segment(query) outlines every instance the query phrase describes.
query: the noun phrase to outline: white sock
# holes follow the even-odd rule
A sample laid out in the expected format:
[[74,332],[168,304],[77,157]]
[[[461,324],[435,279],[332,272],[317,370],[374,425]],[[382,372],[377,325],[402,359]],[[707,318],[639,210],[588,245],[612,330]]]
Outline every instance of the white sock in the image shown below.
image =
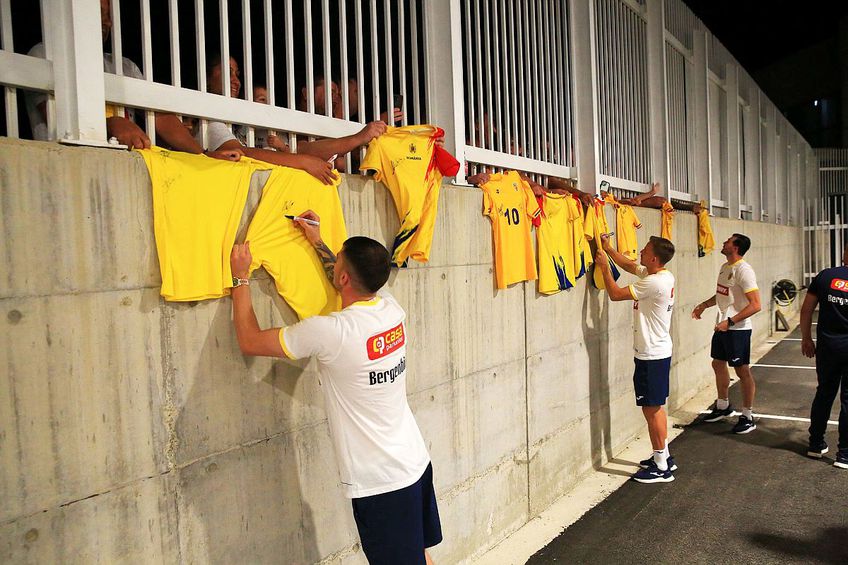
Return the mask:
[[666,442],[663,452],[666,458],[670,457],[668,442]]
[[729,406],[729,399],[717,399],[716,402],[716,409],[720,410],[724,410],[728,408]]
[[667,455],[665,450],[655,450],[653,453],[653,459],[660,471],[668,471]]
[[742,409],[742,415],[749,419],[749,420],[753,420],[752,412],[752,408],[748,408],[744,407]]

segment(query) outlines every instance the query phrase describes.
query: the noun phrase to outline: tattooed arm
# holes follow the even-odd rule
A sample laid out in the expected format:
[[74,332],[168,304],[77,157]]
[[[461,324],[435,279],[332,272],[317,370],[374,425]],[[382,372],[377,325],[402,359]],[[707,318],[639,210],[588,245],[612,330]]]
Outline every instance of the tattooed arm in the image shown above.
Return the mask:
[[320,233],[320,218],[314,211],[309,210],[300,214],[299,219],[295,221],[303,231],[305,236],[315,249],[321,262],[326,275],[331,284],[334,282],[334,269],[337,257],[328,246],[322,241]]

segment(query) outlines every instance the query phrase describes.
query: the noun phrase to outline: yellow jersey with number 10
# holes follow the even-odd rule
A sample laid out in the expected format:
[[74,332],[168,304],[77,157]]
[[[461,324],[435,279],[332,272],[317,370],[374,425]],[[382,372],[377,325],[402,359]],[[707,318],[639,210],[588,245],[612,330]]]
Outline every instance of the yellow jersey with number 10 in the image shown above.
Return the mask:
[[489,217],[492,222],[495,266],[497,287],[503,289],[512,284],[527,280],[536,280],[537,276],[530,232],[531,223],[534,218],[538,217],[541,211],[528,183],[522,180],[517,172],[511,171],[502,174],[498,173],[490,175],[490,181],[481,186],[483,193],[483,214]]

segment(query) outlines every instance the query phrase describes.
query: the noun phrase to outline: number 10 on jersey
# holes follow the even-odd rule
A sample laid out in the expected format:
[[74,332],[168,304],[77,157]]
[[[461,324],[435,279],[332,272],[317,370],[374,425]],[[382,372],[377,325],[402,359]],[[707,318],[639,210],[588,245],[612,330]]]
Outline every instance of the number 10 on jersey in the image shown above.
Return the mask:
[[515,208],[507,208],[503,214],[507,220],[508,225],[518,225],[520,222],[520,218],[519,211]]

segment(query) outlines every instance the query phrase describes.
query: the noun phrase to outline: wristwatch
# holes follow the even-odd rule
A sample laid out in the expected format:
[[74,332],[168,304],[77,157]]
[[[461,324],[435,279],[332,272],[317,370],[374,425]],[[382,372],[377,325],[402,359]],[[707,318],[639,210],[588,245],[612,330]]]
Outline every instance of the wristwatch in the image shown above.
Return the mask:
[[249,286],[249,279],[245,278],[238,278],[234,276],[232,279],[232,287],[235,288],[241,286]]
[[735,323],[732,318],[733,317],[728,317],[727,319],[728,323],[728,327],[732,327],[736,324]]

